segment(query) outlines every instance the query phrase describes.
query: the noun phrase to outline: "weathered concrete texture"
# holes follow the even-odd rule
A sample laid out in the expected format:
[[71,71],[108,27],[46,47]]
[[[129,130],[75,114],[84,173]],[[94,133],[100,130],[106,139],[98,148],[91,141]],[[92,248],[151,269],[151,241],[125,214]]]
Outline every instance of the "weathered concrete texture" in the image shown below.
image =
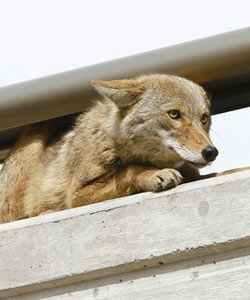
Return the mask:
[[[250,288],[246,278],[250,278],[250,266],[248,257],[250,242],[250,170],[230,175],[182,185],[170,191],[157,194],[146,193],[61,212],[21,221],[0,225],[0,298],[63,286],[63,287],[25,296],[18,296],[12,299],[162,299],[168,290],[169,299],[246,299],[248,298],[227,298],[222,295],[231,295],[226,290],[234,286],[238,289],[244,284],[249,295]],[[204,298],[205,294],[198,290],[203,287],[212,298]],[[211,260],[216,254],[220,263],[214,264]],[[125,275],[125,282],[115,281]],[[224,254],[230,250],[233,255]],[[83,282],[77,284],[69,285],[75,282]],[[152,272],[157,272],[155,278]],[[130,279],[135,275],[136,280]],[[217,298],[212,295],[221,295]]]
[[224,300],[241,300],[249,299],[250,291],[249,277],[250,269],[250,248],[240,249],[192,259],[155,267],[126,273],[74,284],[56,288],[9,298],[7,300],[39,300],[43,299],[58,300],[67,300],[71,299],[78,300],[119,300],[178,300],[209,300],[213,299]]

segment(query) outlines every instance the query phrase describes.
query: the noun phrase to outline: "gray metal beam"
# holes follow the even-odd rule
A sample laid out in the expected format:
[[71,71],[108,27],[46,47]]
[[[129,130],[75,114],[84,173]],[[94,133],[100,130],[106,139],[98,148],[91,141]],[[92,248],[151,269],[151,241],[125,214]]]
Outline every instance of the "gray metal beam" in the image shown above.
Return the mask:
[[201,83],[236,75],[245,72],[250,71],[250,28],[239,30],[174,46],[148,52],[94,65],[78,69],[1,88],[0,91],[0,130],[17,127],[27,124],[60,116],[77,112],[82,111],[89,105],[94,94],[94,90],[90,84],[90,80],[94,78],[101,79],[110,79],[127,77],[146,72],[159,72],[179,74],[195,81]]

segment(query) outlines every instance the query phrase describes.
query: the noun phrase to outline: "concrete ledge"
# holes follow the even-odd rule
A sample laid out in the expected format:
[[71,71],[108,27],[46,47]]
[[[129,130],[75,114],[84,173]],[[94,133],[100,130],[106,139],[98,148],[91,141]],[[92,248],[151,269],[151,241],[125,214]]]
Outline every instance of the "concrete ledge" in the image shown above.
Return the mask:
[[[188,259],[230,251],[250,246],[250,170],[233,174],[182,185],[169,191],[157,194],[145,193],[88,206],[6,224],[0,225],[0,298],[8,297],[80,282],[94,280],[107,276],[138,270],[144,270],[149,267],[177,263]],[[248,277],[250,272],[248,268]]]

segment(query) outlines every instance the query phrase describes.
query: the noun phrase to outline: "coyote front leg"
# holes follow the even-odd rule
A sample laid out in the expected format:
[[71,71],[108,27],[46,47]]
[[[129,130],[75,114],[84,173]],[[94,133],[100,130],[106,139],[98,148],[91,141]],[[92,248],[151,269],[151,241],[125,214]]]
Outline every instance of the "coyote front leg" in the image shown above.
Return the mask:
[[182,182],[182,175],[177,171],[173,169],[164,169],[160,170],[155,168],[146,167],[138,165],[130,165],[118,172],[118,175],[108,176],[97,180],[90,184],[80,188],[76,189],[71,200],[70,207],[75,207],[100,202],[106,200],[130,195],[139,192],[148,191],[159,192],[174,187]]

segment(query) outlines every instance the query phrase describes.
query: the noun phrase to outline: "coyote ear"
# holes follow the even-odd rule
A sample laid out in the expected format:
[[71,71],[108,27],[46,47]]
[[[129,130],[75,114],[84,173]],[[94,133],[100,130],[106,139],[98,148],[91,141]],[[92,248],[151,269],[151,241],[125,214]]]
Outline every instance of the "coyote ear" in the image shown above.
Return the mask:
[[108,81],[92,80],[91,82],[93,86],[94,86],[98,93],[109,98],[120,108],[125,108],[131,106],[138,101],[139,96],[146,90],[143,87],[139,86],[136,80],[130,79],[132,80],[128,80],[124,79],[126,80],[114,80]]
[[206,90],[206,95],[209,101],[211,101],[213,97],[213,95],[211,91]]
[[211,92],[207,90],[205,92],[205,100],[209,108],[211,107],[211,101],[213,96],[212,92]]

